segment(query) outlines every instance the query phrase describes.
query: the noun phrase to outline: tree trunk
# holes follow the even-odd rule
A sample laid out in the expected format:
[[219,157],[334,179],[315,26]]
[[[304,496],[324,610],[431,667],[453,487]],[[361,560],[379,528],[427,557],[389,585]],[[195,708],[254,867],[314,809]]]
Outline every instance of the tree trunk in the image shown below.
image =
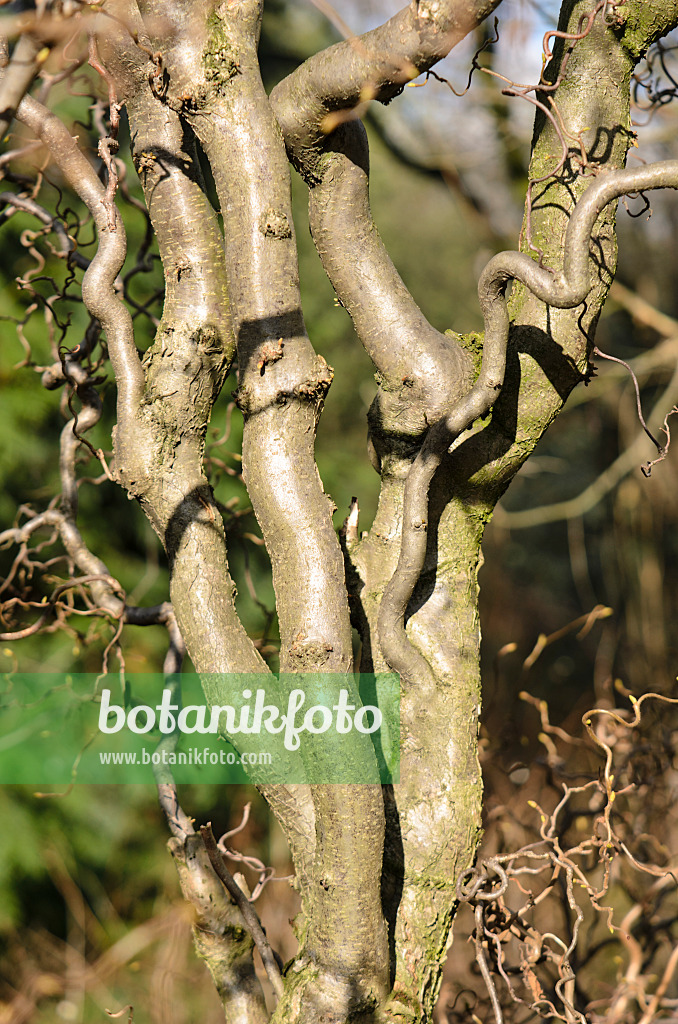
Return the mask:
[[[283,994],[271,1020],[284,1024],[431,1021],[451,936],[459,878],[473,863],[480,834],[482,783],[477,755],[481,698],[478,575],[484,529],[499,498],[589,367],[595,327],[616,268],[615,197],[639,187],[632,175],[620,175],[630,143],[629,86],[634,66],[650,44],[678,23],[678,0],[563,1],[559,34],[538,98],[522,255],[500,253],[480,278],[485,337],[441,334],[427,322],[393,267],[371,219],[368,198],[369,158],[364,130],[355,115],[366,98],[390,101],[409,79],[428,69],[496,7],[501,0],[415,0],[382,27],[312,57],[266,96],[256,56],[263,0],[106,0],[97,24],[100,55],[128,112],[133,154],[161,251],[166,287],[165,307],[154,344],[141,361],[135,351],[132,320],[113,287],[125,254],[124,228],[100,182],[62,123],[29,97],[15,103],[19,116],[46,142],[67,181],[93,212],[101,245],[83,284],[84,302],[105,331],[119,390],[114,475],[145,511],[167,552],[174,615],[210,703],[223,703],[221,674],[269,671],[236,614],[224,526],[203,468],[204,438],[214,403],[236,356],[239,378],[237,401],[244,418],[243,473],[272,563],[281,638],[281,669],[287,673],[324,673],[335,679],[337,694],[352,670],[351,618],[362,638],[362,671],[401,674],[401,781],[396,785],[268,785],[261,788],[289,840],[303,903],[300,951],[285,973]],[[371,457],[382,479],[378,511],[370,532],[360,537],[355,523],[340,543],[314,459],[315,431],[334,372],[310,345],[301,308],[288,160],[298,168],[309,186],[311,230],[324,266],[378,372],[379,391],[369,415]],[[227,1018],[259,1023],[266,1012],[252,972],[251,946],[230,903],[211,913],[209,868],[195,834],[174,848],[185,890],[210,926],[200,945],[217,979]],[[225,233],[207,197],[196,154],[200,143],[216,185]],[[666,165],[642,179],[643,187],[678,186],[678,168]],[[246,991],[238,993],[238,971],[246,978]]]

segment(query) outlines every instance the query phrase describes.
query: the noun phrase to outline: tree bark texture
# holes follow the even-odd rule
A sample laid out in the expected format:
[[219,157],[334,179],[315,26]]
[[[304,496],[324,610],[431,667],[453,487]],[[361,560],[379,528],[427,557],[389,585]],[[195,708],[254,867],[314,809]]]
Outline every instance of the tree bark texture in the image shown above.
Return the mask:
[[[266,96],[256,56],[263,0],[106,0],[96,23],[99,52],[129,118],[133,155],[161,252],[166,290],[164,311],[154,343],[141,361],[134,347],[132,321],[112,288],[125,253],[124,226],[104,205],[104,187],[61,123],[11,86],[2,110],[12,110],[44,140],[64,175],[95,215],[100,250],[82,284],[85,302],[105,330],[119,392],[114,475],[143,508],[167,552],[176,621],[211,703],[221,703],[218,673],[268,671],[236,614],[224,526],[203,468],[204,439],[214,402],[235,358],[238,365],[237,401],[244,418],[243,475],[270,556],[279,618],[282,671],[332,673],[339,689],[352,667],[351,619],[362,635],[364,671],[401,672],[401,782],[395,786],[263,786],[290,844],[303,903],[300,952],[285,972],[284,990],[272,1020],[287,1024],[431,1020],[451,935],[458,876],[472,864],[480,829],[481,787],[477,742],[480,707],[478,573],[482,535],[496,503],[588,367],[595,326],[615,270],[614,198],[638,186],[632,176],[604,177],[623,167],[630,142],[629,83],[634,66],[649,45],[678,22],[677,0],[627,0],[598,13],[584,39],[558,39],[545,81],[555,83],[567,67],[555,94],[564,135],[539,111],[533,141],[529,211],[532,249],[496,256],[480,279],[486,338],[437,332],[417,307],[388,257],[369,212],[367,138],[358,116],[368,102],[392,100],[408,81],[427,70],[496,7],[501,0],[414,0],[384,26],[312,57]],[[367,535],[346,537],[342,551],[314,458],[315,432],[333,372],[309,341],[302,313],[290,195],[290,160],[308,183],[312,234],[325,269],[378,373],[379,391],[369,415],[371,457],[382,479],[377,516]],[[209,866],[193,835],[172,843],[184,890],[198,909],[197,942],[217,982],[227,1019],[258,1024],[266,1015],[235,905],[211,909]],[[594,0],[564,0],[559,28],[572,38],[596,6]],[[197,155],[199,144],[213,173],[224,230],[207,196]],[[567,227],[585,192],[593,218],[581,239]],[[678,168],[665,165],[643,187],[678,186]],[[577,139],[586,141],[585,168]]]

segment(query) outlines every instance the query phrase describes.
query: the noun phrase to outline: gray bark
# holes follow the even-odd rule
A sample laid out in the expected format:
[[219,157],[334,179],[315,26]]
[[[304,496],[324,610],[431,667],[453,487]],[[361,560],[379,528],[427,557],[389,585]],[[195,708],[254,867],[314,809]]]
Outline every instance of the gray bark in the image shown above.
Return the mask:
[[[109,0],[97,25],[99,52],[128,111],[134,157],[163,261],[167,300],[154,344],[141,362],[135,349],[131,317],[112,286],[126,254],[124,228],[93,168],[59,120],[26,95],[32,73],[6,78],[6,105],[43,139],[66,179],[92,211],[100,245],[83,281],[84,303],[105,331],[119,393],[114,474],[144,510],[168,553],[173,614],[211,702],[220,702],[219,673],[268,671],[237,616],[223,524],[203,468],[204,439],[213,404],[237,353],[238,403],[244,418],[243,473],[271,560],[281,634],[281,668],[286,672],[330,672],[341,687],[352,669],[349,592],[362,635],[365,671],[398,670],[402,679],[402,782],[396,786],[266,786],[263,791],[291,843],[305,915],[299,954],[288,968],[275,1022],[430,1021],[456,909],[456,880],[472,863],[479,835],[481,791],[477,738],[480,697],[477,575],[483,531],[495,504],[587,368],[593,333],[615,269],[614,198],[631,190],[678,185],[678,165],[622,171],[629,142],[629,80],[644,48],[678,22],[678,2],[628,0],[573,48],[556,100],[570,139],[586,130],[597,178],[580,176],[573,151],[554,177],[547,177],[560,144],[548,119],[536,119],[532,166],[532,232],[546,271],[529,254],[503,253],[490,262],[479,283],[486,330],[480,366],[469,338],[436,332],[418,309],[389,260],[369,213],[367,142],[358,118],[367,99],[390,100],[413,75],[429,68],[496,7],[500,0],[415,0],[381,28],[315,56],[265,96],[256,56],[262,1]],[[314,458],[315,431],[333,372],[310,345],[301,311],[288,156],[309,184],[311,228],[325,268],[379,374],[379,393],[370,415],[372,453],[382,481],[377,517],[367,536],[347,535],[342,553]],[[212,909],[220,890],[191,834],[172,843],[184,891],[202,915],[197,940],[219,987],[227,1019],[259,1024],[266,1011],[252,971],[252,944],[228,900]],[[196,154],[197,138],[212,168],[225,234],[204,192]],[[573,34],[594,0],[564,0],[560,27]],[[556,81],[566,48],[560,41],[547,74]],[[74,504],[61,523],[75,550]]]

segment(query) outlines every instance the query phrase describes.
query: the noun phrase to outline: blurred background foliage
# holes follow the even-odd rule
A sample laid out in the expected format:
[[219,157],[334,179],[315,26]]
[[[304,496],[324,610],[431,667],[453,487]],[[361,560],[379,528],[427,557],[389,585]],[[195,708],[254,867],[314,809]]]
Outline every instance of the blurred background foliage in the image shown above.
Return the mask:
[[[535,511],[586,493],[633,443],[639,431],[632,380],[599,358],[599,375],[587,389],[581,386],[510,489],[487,532],[481,581],[484,695],[483,756],[497,773],[538,759],[538,723],[518,694],[524,689],[549,702],[553,721],[572,723],[593,703],[610,699],[615,678],[633,692],[674,690],[678,620],[676,448],[647,480],[638,466],[654,456],[651,443],[591,507],[568,509],[569,518],[541,517]],[[167,832],[153,793],[142,787],[77,788],[58,798],[37,799],[29,788],[0,789],[0,946],[4,954],[0,1022],[95,1021],[128,1002],[139,1006],[139,1021],[220,1021],[220,1007],[200,964],[194,961],[174,868],[163,847]],[[373,216],[407,286],[437,328],[468,331],[482,328],[475,292],[478,273],[493,251],[516,245],[527,178],[531,109],[505,98],[494,80],[479,76],[462,102],[443,84],[432,82],[369,114]],[[48,335],[71,348],[81,340],[88,320],[77,298],[80,275],[52,256],[42,235],[34,243],[46,261],[42,268],[22,245],[22,235],[40,228],[33,217],[0,209],[2,296],[0,327],[0,529],[13,524],[20,504],[43,509],[58,491],[58,435],[68,413],[62,395],[41,386],[39,368],[50,363]],[[337,506],[337,527],[357,494],[364,529],[374,514],[379,482],[366,457],[366,414],[376,390],[372,369],[322,270],[309,237],[305,187],[293,172],[293,194],[305,318],[312,342],[336,371],[318,433],[317,454],[321,477]],[[637,367],[646,414],[657,402],[662,417],[678,400],[674,379],[678,339],[678,279],[678,206],[673,196],[652,195],[653,219],[620,216],[619,281],[633,294],[614,292],[600,325],[596,344]],[[267,559],[240,475],[241,422],[230,396],[236,382],[230,377],[215,410],[206,453],[216,495],[224,510],[240,614],[275,668],[277,633]],[[80,523],[90,548],[101,557],[135,603],[150,604],[167,599],[167,575],[160,547],[141,511],[113,483],[80,487]],[[310,0],[267,0],[261,47],[263,73],[269,87],[311,53],[339,37]],[[0,670],[97,671],[114,625],[85,619],[68,633],[45,633],[0,649]],[[288,873],[287,851],[261,800],[237,788],[193,787],[181,800],[199,820],[213,820],[216,834],[239,823],[246,799],[256,800],[248,826],[237,838],[238,847]],[[508,0],[500,9],[500,41],[485,49],[482,62],[523,75],[528,50],[535,79],[540,74],[539,35],[558,17],[554,3]],[[161,309],[162,270],[153,245],[129,284],[132,296],[148,313],[135,318],[139,348],[150,344]],[[282,955],[292,955],[295,943],[288,921],[296,907],[293,891],[282,882],[265,889],[261,914]],[[87,256],[95,241],[82,207],[46,166],[41,201],[58,209]],[[164,630],[125,627],[123,642],[126,671],[157,671],[164,655]],[[639,129],[642,159],[675,156],[675,113],[669,105]],[[88,101],[64,88],[53,93],[56,109],[95,156],[96,136]],[[357,32],[395,12],[400,3],[345,1],[340,12]],[[463,85],[473,52],[493,35],[490,25],[446,61],[440,73]],[[123,201],[130,250],[122,277],[134,269],[147,226],[142,212]],[[104,417],[89,437],[94,446],[109,449],[114,397],[109,371]],[[142,196],[123,136],[122,147],[131,197]],[[0,550],[0,574],[8,573],[15,553]],[[82,474],[99,476],[99,466],[84,453]],[[35,576],[36,599],[50,592],[50,582]],[[599,608],[584,628],[562,629]],[[94,74],[83,68],[86,84],[74,92],[91,92]],[[14,124],[10,143],[22,134]]]

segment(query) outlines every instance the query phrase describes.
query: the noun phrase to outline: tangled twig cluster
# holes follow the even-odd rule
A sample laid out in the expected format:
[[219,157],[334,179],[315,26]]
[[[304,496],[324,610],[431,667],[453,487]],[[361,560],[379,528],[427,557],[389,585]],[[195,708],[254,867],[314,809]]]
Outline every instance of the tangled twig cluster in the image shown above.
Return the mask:
[[[534,1014],[567,1023],[652,1021],[675,1019],[676,1007],[678,902],[675,852],[671,848],[676,826],[674,768],[678,751],[678,727],[672,710],[678,700],[650,692],[637,699],[617,683],[631,708],[597,707],[583,715],[584,738],[550,723],[548,705],[524,692],[521,697],[539,712],[541,723],[539,738],[543,751],[515,800],[496,804],[490,813],[484,856],[458,880],[458,900],[473,909],[474,925],[472,935],[475,959],[487,992],[482,996],[459,993],[447,1013],[448,1022],[461,1020],[470,1005],[474,1019],[483,1019],[482,1005],[488,1000],[499,1024],[512,1004],[521,1021]],[[536,795],[527,801],[534,817],[524,814],[526,789]],[[530,840],[516,849],[519,833]],[[665,842],[658,839],[660,821]]]

